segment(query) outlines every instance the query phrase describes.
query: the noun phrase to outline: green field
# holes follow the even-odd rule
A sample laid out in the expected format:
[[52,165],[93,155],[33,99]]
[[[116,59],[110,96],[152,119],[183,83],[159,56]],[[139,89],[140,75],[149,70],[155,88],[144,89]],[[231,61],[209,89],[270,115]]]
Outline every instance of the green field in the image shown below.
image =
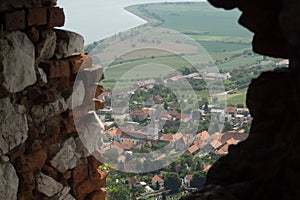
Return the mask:
[[[238,10],[229,11],[225,12],[219,9],[214,8],[210,4],[203,2],[195,2],[191,3],[166,3],[154,4],[136,5],[125,8],[136,15],[136,12],[139,16],[149,21],[158,16],[165,21],[158,26],[162,27],[176,30],[183,33],[208,33],[209,36],[222,36],[229,37],[227,36],[242,37],[250,37],[251,33],[247,31],[236,23],[239,17],[240,13]],[[154,12],[156,15],[152,16]],[[148,11],[146,14],[145,10]]]
[[232,94],[228,94],[227,97],[227,104],[230,105],[244,104],[245,106],[246,102],[246,97],[247,89],[244,89],[240,90],[234,91],[236,92]]
[[[135,5],[125,8],[130,12],[148,21],[148,24],[142,26],[159,27],[178,31],[188,36],[200,44],[209,54],[216,63],[219,69],[225,71],[229,72],[239,67],[252,65],[261,61],[263,57],[253,53],[251,50],[252,33],[242,27],[237,23],[240,13],[238,10],[229,11],[225,12],[224,10],[214,8],[206,2],[198,2],[196,3],[159,3]],[[172,68],[176,70],[185,67],[190,67],[190,64],[188,63],[179,56],[174,56],[158,55],[138,58],[135,54],[135,56],[122,58],[120,62],[115,62],[105,70],[105,75],[106,79],[103,83],[106,88],[112,88],[115,84],[115,82],[121,79],[126,80],[131,80],[155,78],[164,78],[166,74],[171,73],[170,69],[164,68],[155,68],[148,65],[147,68],[139,66],[151,63],[158,63]],[[235,94],[228,95],[228,104],[235,104],[245,103],[245,90],[237,90]],[[196,94],[200,97],[206,96],[207,90]],[[173,38],[175,42],[178,38]]]

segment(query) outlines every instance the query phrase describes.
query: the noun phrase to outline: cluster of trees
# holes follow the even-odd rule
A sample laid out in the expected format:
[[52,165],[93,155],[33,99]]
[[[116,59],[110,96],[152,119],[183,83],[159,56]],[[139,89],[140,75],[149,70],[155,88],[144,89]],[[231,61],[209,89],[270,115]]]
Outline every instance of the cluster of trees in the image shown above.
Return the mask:
[[241,89],[247,88],[253,78],[255,78],[264,71],[272,70],[276,68],[276,66],[275,65],[265,66],[256,65],[251,68],[238,68],[231,71],[231,77],[228,79],[224,81],[224,83],[226,91]]
[[[130,199],[134,199],[140,195],[145,192],[143,187],[134,187],[130,189],[125,183],[130,179],[130,177],[136,176],[139,181],[145,181],[148,185],[152,186],[152,177],[156,174],[160,174],[164,181],[164,185],[165,189],[170,190],[170,194],[176,194],[183,190],[182,185],[182,179],[188,174],[193,174],[193,177],[191,181],[191,187],[196,188],[201,188],[205,181],[206,172],[202,171],[204,165],[212,164],[222,156],[213,154],[200,158],[201,157],[194,157],[192,154],[184,153],[179,159],[163,169],[153,172],[141,174],[132,174],[118,171],[109,173],[107,180],[107,188],[109,193],[108,200]],[[151,169],[151,164],[150,161],[144,165],[148,165]],[[156,190],[161,189],[158,185],[154,189]],[[145,145],[145,149],[150,147]]]

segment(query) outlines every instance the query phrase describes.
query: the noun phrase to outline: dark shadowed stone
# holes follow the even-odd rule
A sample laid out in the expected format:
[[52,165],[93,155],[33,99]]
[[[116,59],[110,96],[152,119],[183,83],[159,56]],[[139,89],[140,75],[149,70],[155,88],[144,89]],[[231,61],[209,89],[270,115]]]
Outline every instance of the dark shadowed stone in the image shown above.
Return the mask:
[[244,141],[235,146],[229,148],[229,154],[217,161],[208,172],[206,183],[204,188],[185,199],[209,199],[205,197],[208,193],[212,200],[236,199],[243,200],[265,200],[274,199],[293,200],[300,199],[300,193],[297,188],[300,184],[299,178],[300,150],[299,144],[300,140],[300,109],[299,105],[300,89],[300,75],[286,68],[262,73],[258,78],[253,80],[249,87],[247,97],[247,104],[253,117],[254,117],[249,137]]

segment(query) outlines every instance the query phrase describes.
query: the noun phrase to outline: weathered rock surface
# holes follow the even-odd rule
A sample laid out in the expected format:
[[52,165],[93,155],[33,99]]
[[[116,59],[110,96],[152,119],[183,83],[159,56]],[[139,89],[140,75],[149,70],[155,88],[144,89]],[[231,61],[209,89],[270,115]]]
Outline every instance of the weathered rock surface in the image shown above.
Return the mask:
[[[93,65],[92,67],[86,68],[81,71],[80,72],[78,76],[79,76],[78,78],[79,80],[83,80],[86,86],[87,87],[92,84],[98,83],[100,79],[101,80],[102,80],[103,72],[103,67],[97,65]],[[95,93],[96,90],[93,92]],[[96,88],[96,86],[94,87]]]
[[62,191],[50,199],[53,200],[75,200],[75,199],[70,193],[69,195],[70,188],[68,187],[64,187]]
[[0,199],[15,200],[17,200],[17,195],[19,182],[18,177],[14,168],[12,164],[8,163],[1,163],[0,161]]
[[54,31],[50,30],[46,30],[41,33],[41,35],[42,41],[37,45],[36,50],[36,57],[37,61],[50,59],[51,58],[54,56],[56,45],[56,38],[57,40],[56,34]]
[[85,89],[83,81],[79,80],[81,81],[76,81],[73,87],[73,92],[69,99],[67,100],[68,106],[70,109],[81,105],[83,104],[85,93]]
[[[93,101],[95,90],[98,97],[104,90],[102,86],[88,85],[82,80],[73,87],[77,75],[80,69],[84,69],[92,66],[92,57],[87,53],[83,53],[83,37],[75,33],[61,30],[57,30],[53,28],[63,26],[65,22],[64,8],[56,7],[56,0],[0,0],[0,7],[0,199],[15,200],[31,200],[35,199],[48,200],[78,200],[91,199],[104,200],[106,192],[103,188],[105,183],[105,176],[98,173],[97,170],[101,163],[89,155],[79,137],[75,125],[72,107],[72,90],[74,89],[76,96],[74,100],[75,105],[81,108],[83,114],[94,109],[95,105]],[[87,96],[91,98],[88,105],[81,105]]]
[[16,32],[12,32],[6,35],[4,39],[0,39],[0,47],[1,45],[0,54],[0,65],[3,65],[4,87],[9,91],[7,92],[13,93],[18,92],[31,85],[35,83],[37,79],[35,69],[35,49],[33,44],[28,38],[25,33],[17,31]]
[[75,53],[82,52],[83,50],[84,44],[84,40],[82,36],[76,33],[68,31],[62,30],[56,30],[57,38],[57,43],[56,50],[55,54],[58,59],[65,58],[70,56]]
[[52,178],[42,173],[41,173],[37,176],[36,180],[37,186],[37,190],[42,193],[49,197],[51,197],[57,194],[62,191],[63,187],[64,186],[60,183],[56,181]]
[[24,143],[28,136],[28,126],[27,121],[26,110],[24,106],[18,105],[14,105],[11,103],[9,98],[8,97],[4,99],[0,99],[0,138],[1,136],[0,145],[0,155],[6,154],[7,153],[14,148],[23,143]]
[[76,145],[75,141],[73,137],[67,139],[63,145],[63,146],[57,154],[51,161],[51,165],[55,168],[60,172],[63,173],[70,169],[73,169],[77,164],[80,158],[80,156],[77,152],[76,154]]
[[39,75],[40,77],[40,81],[45,84],[49,81],[47,81],[47,76],[43,69],[42,68],[38,68]]
[[58,115],[67,110],[67,105],[64,99],[62,98],[61,98],[56,101],[52,103],[47,104],[37,105],[33,106],[31,110],[31,114],[34,121],[38,123],[43,121],[54,116]]

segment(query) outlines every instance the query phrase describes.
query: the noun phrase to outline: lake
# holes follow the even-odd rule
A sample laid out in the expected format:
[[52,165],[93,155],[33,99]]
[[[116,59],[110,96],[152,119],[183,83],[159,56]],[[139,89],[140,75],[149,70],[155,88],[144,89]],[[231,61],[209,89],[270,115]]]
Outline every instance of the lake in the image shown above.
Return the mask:
[[[136,4],[149,3],[153,3],[166,2],[166,0],[83,0],[58,0],[58,5],[64,8],[65,13],[66,17],[66,23],[64,29],[72,30],[84,36],[85,40],[85,44],[87,44],[103,39],[112,35],[119,32],[124,31],[143,24],[147,22],[146,21],[125,10],[124,7]],[[167,2],[190,2],[191,0],[167,0]],[[193,0],[193,1],[197,2],[205,0]]]

